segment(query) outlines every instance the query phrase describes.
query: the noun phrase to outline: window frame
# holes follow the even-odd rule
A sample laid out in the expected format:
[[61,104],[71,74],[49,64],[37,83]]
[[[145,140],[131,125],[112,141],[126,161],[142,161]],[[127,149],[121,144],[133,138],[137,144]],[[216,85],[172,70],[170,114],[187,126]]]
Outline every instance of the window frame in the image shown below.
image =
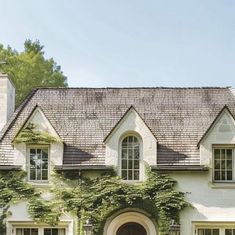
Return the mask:
[[192,234],[199,235],[198,230],[201,229],[218,229],[219,231],[219,235],[226,235],[225,232],[227,229],[231,229],[235,230],[235,223],[233,222],[224,222],[226,223],[220,222],[214,222],[210,223],[200,222],[193,222],[194,226],[193,227],[195,232]]
[[[212,145],[212,182],[217,183],[234,183],[235,181],[235,165],[234,167],[235,161],[235,145],[224,145],[220,144],[222,145]],[[215,150],[217,149],[221,150],[222,149],[231,149],[232,151],[232,180],[216,180],[215,177]],[[226,169],[226,173],[227,171],[229,169]]]
[[[118,173],[122,180],[125,182],[129,183],[142,182],[144,177],[143,174],[143,143],[142,139],[139,135],[138,133],[132,132],[127,132],[129,133],[125,133],[119,140],[119,145],[118,162]],[[137,139],[139,143],[139,179],[137,180],[126,180],[122,178],[122,146],[123,140],[129,136],[133,136],[133,137],[137,138]]]
[[[51,229],[64,230],[64,234],[62,235],[67,235],[68,233],[67,227],[65,226],[61,226],[63,225],[55,227],[45,226],[46,227],[42,226],[38,226],[22,225],[15,225],[14,228],[14,234],[18,235],[17,234],[17,230],[19,229],[23,230],[21,229],[37,229],[38,231],[38,235],[44,235],[44,230],[47,229]],[[58,230],[58,235],[62,234],[59,231]]]
[[[27,157],[27,178],[28,182],[37,183],[47,184],[49,182],[50,176],[51,165],[50,160],[50,145],[27,145],[27,149],[26,153]],[[48,166],[47,173],[47,179],[43,180],[42,179],[40,180],[34,179],[36,180],[30,179],[30,150],[32,149],[47,149],[48,156],[48,160],[47,162]]]

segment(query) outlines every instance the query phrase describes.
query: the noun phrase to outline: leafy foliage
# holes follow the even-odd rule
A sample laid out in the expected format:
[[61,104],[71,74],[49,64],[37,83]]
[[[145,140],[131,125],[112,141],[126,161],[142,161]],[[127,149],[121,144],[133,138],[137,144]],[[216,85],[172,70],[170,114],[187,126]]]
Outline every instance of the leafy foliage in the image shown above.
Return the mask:
[[58,141],[56,138],[49,133],[45,131],[37,131],[36,129],[36,125],[32,123],[29,123],[27,127],[20,131],[19,135],[14,139],[14,143],[28,143],[41,144],[45,144],[52,143]]
[[16,89],[16,107],[20,104],[30,92],[33,88],[38,87],[67,87],[67,79],[63,74],[60,67],[56,63],[53,58],[47,59],[44,56],[43,46],[41,45],[39,41],[32,42],[31,40],[26,40],[24,44],[24,51],[20,53],[9,46],[5,49],[0,43],[0,61],[8,63],[0,67],[1,71],[7,73],[12,80],[15,85]]
[[44,200],[39,192],[24,180],[26,175],[23,171],[11,172],[0,171],[0,208],[3,208],[3,214],[0,219],[0,233],[3,234],[4,226],[4,222],[10,203],[14,203],[20,200],[24,200],[28,202],[28,208],[29,212],[36,222],[43,222],[55,226],[58,222],[63,210],[76,214],[82,224],[86,219],[90,219],[94,226],[93,232],[97,235],[101,235],[106,220],[109,216],[122,209],[128,208],[141,209],[149,213],[158,224],[162,234],[168,234],[169,223],[173,219],[177,221],[179,212],[189,205],[184,199],[183,193],[179,192],[174,189],[176,182],[166,175],[160,175],[150,171],[148,174],[148,178],[145,182],[137,184],[129,184],[124,182],[114,174],[105,174],[97,178],[91,179],[87,178],[80,180],[76,183],[75,176],[71,179],[61,174],[55,174],[53,178],[54,182],[51,192],[54,195],[52,199]]
[[4,234],[5,228],[5,224],[4,219],[6,218],[10,203],[15,203],[21,200],[28,201],[28,206],[29,212],[36,222],[43,222],[52,225],[56,225],[58,221],[61,214],[61,208],[56,201],[48,201],[44,200],[41,196],[41,192],[39,192],[31,185],[25,182],[26,173],[22,171],[0,171],[0,208],[4,209],[0,219],[0,234]]
[[174,189],[176,182],[166,175],[160,175],[153,172],[149,172],[148,180],[140,184],[129,184],[122,181],[119,177],[108,174],[104,175],[101,177],[93,179],[85,179],[76,186],[74,187],[60,187],[56,186],[54,191],[58,198],[62,199],[68,211],[75,210],[79,218],[81,217],[84,221],[88,218],[91,219],[94,226],[94,234],[98,235],[102,234],[102,230],[106,219],[111,215],[119,210],[126,208],[138,208],[147,211],[159,223],[162,234],[167,234],[170,221],[174,219],[174,220],[178,221],[178,215],[181,210],[189,205],[184,199],[183,193],[179,192]]

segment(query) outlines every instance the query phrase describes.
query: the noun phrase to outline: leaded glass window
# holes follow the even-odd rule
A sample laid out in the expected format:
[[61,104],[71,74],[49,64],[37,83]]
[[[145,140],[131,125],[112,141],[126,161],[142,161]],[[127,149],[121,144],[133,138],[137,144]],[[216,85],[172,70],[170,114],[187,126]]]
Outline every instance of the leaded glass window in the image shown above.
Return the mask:
[[42,148],[30,148],[29,151],[29,163],[30,161],[29,168],[29,180],[36,181],[43,181],[48,180],[48,148],[44,147]]
[[122,179],[127,180],[139,180],[140,176],[140,144],[138,139],[137,138],[137,137],[130,135],[132,136],[127,136],[127,137],[123,139],[121,146],[121,175]]

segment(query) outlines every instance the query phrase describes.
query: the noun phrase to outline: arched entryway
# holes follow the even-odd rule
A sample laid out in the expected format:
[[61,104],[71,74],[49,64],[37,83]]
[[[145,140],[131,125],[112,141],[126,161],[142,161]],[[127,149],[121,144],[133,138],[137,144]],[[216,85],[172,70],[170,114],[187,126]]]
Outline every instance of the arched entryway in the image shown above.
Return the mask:
[[150,218],[150,217],[140,211],[132,211],[130,212],[126,211],[122,211],[124,212],[113,216],[108,219],[107,220],[104,228],[104,232],[103,235],[154,235],[158,234],[156,225]]
[[117,235],[147,235],[147,233],[145,229],[142,225],[139,224],[134,222],[129,222],[131,223],[126,223],[121,226],[118,230],[116,234]]

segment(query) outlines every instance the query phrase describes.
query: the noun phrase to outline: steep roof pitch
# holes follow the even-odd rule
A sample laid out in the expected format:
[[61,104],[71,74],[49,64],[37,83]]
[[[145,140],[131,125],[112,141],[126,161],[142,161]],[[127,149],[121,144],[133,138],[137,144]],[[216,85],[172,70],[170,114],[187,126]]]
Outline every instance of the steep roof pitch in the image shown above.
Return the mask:
[[213,121],[206,131],[201,138],[198,143],[198,147],[199,147],[201,143],[206,137],[209,132],[214,126],[217,121],[224,112],[227,111],[231,116],[234,120],[235,120],[235,119],[232,113],[228,107],[229,106],[225,105],[218,114]]
[[222,108],[227,105],[234,116],[235,112],[235,100],[233,95],[229,88],[61,88],[37,89],[16,112],[2,133],[2,139],[0,143],[0,164],[3,155],[7,165],[12,164],[13,160],[13,148],[11,144],[12,139],[22,126],[36,105],[40,106],[45,115],[58,133],[65,145],[64,154],[64,164],[104,165],[105,161],[105,146],[103,141],[122,117],[130,106],[134,106],[143,120],[150,129],[158,141],[158,149],[157,156],[158,164],[180,164],[195,165],[199,164],[199,151],[196,145]]
[[104,144],[106,142],[115,130],[117,127],[118,129],[119,123],[120,125],[122,121],[123,121],[130,111],[135,110],[133,111],[137,113],[137,114],[144,123],[146,126],[156,139],[157,142],[157,139],[155,135],[154,135],[152,131],[148,126],[140,115],[135,108],[131,105],[120,119],[111,130],[105,138],[104,140]]

